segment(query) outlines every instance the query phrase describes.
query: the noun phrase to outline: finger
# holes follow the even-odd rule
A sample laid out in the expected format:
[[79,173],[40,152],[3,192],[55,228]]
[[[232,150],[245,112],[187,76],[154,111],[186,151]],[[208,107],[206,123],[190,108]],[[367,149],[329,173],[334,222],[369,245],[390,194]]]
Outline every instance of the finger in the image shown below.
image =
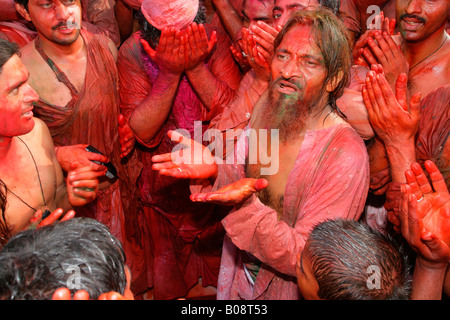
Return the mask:
[[265,38],[267,38],[266,35],[273,39],[275,39],[277,36],[279,32],[279,31],[268,24],[262,21],[257,21],[256,25],[258,26],[254,32]]
[[394,106],[401,102],[396,99],[395,94],[387,80],[384,74],[377,74],[376,76],[377,82],[380,88],[382,93],[382,97],[380,97],[380,100],[382,100],[387,108],[387,105],[392,106]]
[[212,49],[217,42],[217,35],[216,31],[212,31],[209,42],[208,43],[208,52],[211,52]]
[[434,190],[437,192],[448,194],[449,192],[445,181],[441,173],[438,168],[433,161],[429,160],[426,160],[424,166],[425,164],[425,168],[429,174]]
[[59,209],[54,210],[47,218],[43,220],[39,223],[38,228],[46,226],[52,224],[57,221],[61,216],[63,213],[63,209],[61,208],[57,208]]
[[366,81],[365,85],[366,85],[367,92],[369,97],[372,108],[373,113],[377,115],[377,117],[380,113],[380,108],[377,101],[376,96],[375,90],[373,84],[373,79],[372,81],[373,76],[371,74],[374,72],[370,71],[367,74]]
[[428,178],[424,172],[421,166],[417,163],[413,163],[412,165],[411,163],[411,169],[413,172],[418,185],[420,190],[424,195],[433,192],[433,190],[429,182]]
[[204,48],[208,48],[209,43],[208,36],[206,32],[206,30],[203,24],[199,24],[198,26],[198,30],[199,44]]
[[422,93],[421,92],[417,92],[419,93],[414,94],[411,98],[409,106],[410,110],[409,111],[411,115],[415,118],[419,118],[420,116],[421,109],[421,105],[420,105]]
[[417,200],[416,195],[412,194],[409,196],[408,203],[408,227],[410,238],[412,242],[412,244],[417,243],[420,241],[420,236],[422,232],[423,226],[422,222],[419,218],[417,211]]
[[55,291],[52,297],[52,300],[71,300],[71,292],[68,288],[64,287],[62,288],[60,288]]
[[89,300],[89,293],[85,290],[79,290],[76,292],[75,293],[73,297],[73,300]]
[[390,51],[396,59],[404,59],[404,55],[402,51],[392,38],[392,36],[386,32],[383,32],[383,37],[388,45],[390,49]]
[[401,232],[403,236],[408,241],[410,237],[409,230],[408,216],[409,212],[409,198],[411,194],[410,186],[406,185],[402,185],[401,188],[401,202],[400,209],[398,217],[401,224],[400,226]]
[[71,219],[75,217],[75,213],[76,214],[74,210],[69,210],[60,220],[60,222],[66,221]]
[[371,85],[372,83],[373,90],[379,111],[383,113],[383,114],[388,111],[385,95],[389,97],[392,92],[389,86],[388,90],[386,90],[385,86],[383,91],[381,85],[383,76],[379,75],[372,72],[371,81]]
[[268,41],[256,34],[253,34],[253,37],[256,43],[260,46],[261,46],[267,50],[273,49],[273,47],[272,43]]
[[127,122],[123,114],[119,114],[118,118],[118,122],[119,126],[123,126],[122,127],[126,125],[127,123]]
[[178,168],[175,168],[171,169],[160,169],[159,172],[161,175],[168,176],[179,179],[190,179],[191,177],[188,170],[184,170],[180,171]]
[[142,39],[140,39],[140,41],[144,49],[151,58],[154,59],[156,55],[156,51],[151,48],[151,47],[146,40]]
[[161,35],[159,40],[157,48],[157,52],[161,52],[162,53],[166,52],[173,42],[173,31],[170,29],[172,28],[163,28],[161,31]]
[[405,73],[401,73],[398,77],[395,84],[395,96],[398,102],[403,108],[404,111],[408,111],[407,94],[408,91],[407,86],[407,77]]
[[31,228],[36,228],[41,220],[42,218],[43,211],[40,209],[38,209],[34,214],[32,218],[31,218],[29,222],[30,222]]
[[390,61],[389,57],[393,57],[393,55],[389,46],[385,39],[381,35],[380,31],[375,31],[374,35],[376,42],[372,39],[374,38],[369,38],[369,39],[368,43],[377,58],[379,62],[380,63],[385,65]]
[[172,153],[166,153],[164,154],[156,155],[151,158],[151,159],[153,163],[163,163],[167,162],[168,163],[172,163]]
[[163,162],[161,163],[155,163],[152,165],[152,169],[156,171],[159,171],[165,169],[172,169],[180,167],[176,164],[172,162]]
[[193,145],[194,141],[191,139],[183,135],[176,130],[169,130],[168,133],[169,138],[174,142],[181,144],[185,146],[190,147]]
[[264,179],[265,178],[261,178],[256,180],[254,186],[256,191],[259,191],[266,188],[268,185],[269,184],[268,180]]
[[377,59],[372,53],[369,48],[363,48],[363,52],[362,53],[364,57],[367,61],[368,63],[368,65],[376,64],[380,63]]
[[373,118],[373,106],[371,102],[371,101],[366,85],[363,85],[362,88],[362,93],[363,101],[368,111],[369,115],[371,115]]
[[[91,201],[95,199],[97,195],[97,192],[95,191],[88,191],[84,189],[78,188],[74,188],[73,190],[73,194],[78,197],[81,198],[82,198],[88,201]],[[94,188],[89,188],[92,189]]]
[[108,163],[109,161],[108,157],[105,156],[105,155],[94,152],[85,151],[87,152],[87,159],[91,161],[96,161],[104,163]]

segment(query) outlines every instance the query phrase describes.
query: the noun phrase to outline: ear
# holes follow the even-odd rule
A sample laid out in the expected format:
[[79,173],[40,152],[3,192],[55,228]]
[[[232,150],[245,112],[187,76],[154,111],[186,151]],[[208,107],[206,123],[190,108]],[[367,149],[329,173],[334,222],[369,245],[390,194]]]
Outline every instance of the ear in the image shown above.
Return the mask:
[[344,73],[341,69],[336,76],[329,80],[326,87],[326,91],[329,92],[329,93],[334,91],[342,79],[344,74]]
[[27,10],[21,4],[15,3],[15,7],[16,9],[23,18],[28,21],[31,21],[31,18]]

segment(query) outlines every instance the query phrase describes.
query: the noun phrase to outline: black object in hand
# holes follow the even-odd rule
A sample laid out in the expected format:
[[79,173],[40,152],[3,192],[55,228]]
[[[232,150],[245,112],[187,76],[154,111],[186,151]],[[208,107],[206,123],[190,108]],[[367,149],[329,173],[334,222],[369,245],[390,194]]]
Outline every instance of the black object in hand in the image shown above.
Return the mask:
[[[117,171],[113,164],[111,162],[105,163],[104,163],[97,161],[92,160],[93,162],[107,167],[108,171],[107,169],[106,175],[109,179],[113,179],[116,177],[117,173]],[[90,145],[86,147],[86,149],[87,151],[103,155],[101,152],[94,147]]]

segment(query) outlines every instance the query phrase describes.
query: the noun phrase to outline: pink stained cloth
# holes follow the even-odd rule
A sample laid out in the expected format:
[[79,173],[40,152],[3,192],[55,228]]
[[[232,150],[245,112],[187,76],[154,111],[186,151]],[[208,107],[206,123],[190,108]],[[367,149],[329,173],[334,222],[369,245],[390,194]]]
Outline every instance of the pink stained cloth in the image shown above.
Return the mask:
[[[175,145],[167,136],[167,130],[186,129],[194,137],[194,121],[208,121],[220,112],[220,103],[215,104],[219,107],[209,111],[203,106],[187,80],[184,76],[181,81],[169,116],[159,132],[149,144],[138,144],[138,152],[144,167],[138,182],[145,214],[142,218],[143,240],[145,246],[147,263],[138,276],[145,280],[139,290],[145,290],[152,286],[155,299],[172,299],[184,296],[200,277],[204,286],[217,284],[222,238],[224,233],[220,221],[229,209],[190,202],[189,181],[162,176],[151,169],[153,155],[171,152]],[[118,63],[120,82],[121,111],[128,118],[135,108],[148,96],[159,69],[143,50],[139,41],[141,32],[137,32],[124,42],[119,52]],[[222,33],[217,31],[218,41],[211,55],[206,62],[210,70],[219,79],[215,100],[225,102],[224,91],[237,89],[241,76],[229,50],[229,43]]]
[[[316,131],[307,131],[293,169],[289,175],[284,196],[284,207],[281,220],[277,220],[277,212],[261,203],[257,197],[253,196],[240,207],[235,207],[222,222],[226,231],[222,256],[217,295],[218,299],[300,299],[296,279],[295,267],[297,254],[300,253],[312,228],[321,221],[338,217],[358,220],[362,212],[367,194],[369,182],[369,167],[367,151],[361,138],[347,123]],[[219,165],[219,175],[212,189],[202,191],[211,191],[245,177],[243,165]],[[262,262],[255,284],[251,285],[245,273],[242,262],[242,251],[248,252]],[[237,144],[238,156],[246,150],[243,134]],[[191,186],[193,192],[201,191],[198,186]]]
[[193,21],[198,12],[199,4],[199,0],[143,0],[141,6],[141,12],[149,23],[156,28],[160,30],[169,27],[175,27],[175,29],[180,30],[184,29],[190,25]]

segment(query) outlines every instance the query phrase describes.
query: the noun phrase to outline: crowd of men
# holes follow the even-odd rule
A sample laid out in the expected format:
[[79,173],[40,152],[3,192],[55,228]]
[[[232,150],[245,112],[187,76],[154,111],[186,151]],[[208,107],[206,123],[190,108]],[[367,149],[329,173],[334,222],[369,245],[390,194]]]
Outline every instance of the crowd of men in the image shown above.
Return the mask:
[[[448,29],[450,2],[417,0],[156,0],[0,0],[0,241],[0,298],[5,299],[170,299],[191,298],[296,300],[301,299],[440,299],[450,297],[450,214],[448,138],[450,130],[450,45]],[[74,269],[81,275],[71,287]],[[48,246],[66,237],[58,246]]]

